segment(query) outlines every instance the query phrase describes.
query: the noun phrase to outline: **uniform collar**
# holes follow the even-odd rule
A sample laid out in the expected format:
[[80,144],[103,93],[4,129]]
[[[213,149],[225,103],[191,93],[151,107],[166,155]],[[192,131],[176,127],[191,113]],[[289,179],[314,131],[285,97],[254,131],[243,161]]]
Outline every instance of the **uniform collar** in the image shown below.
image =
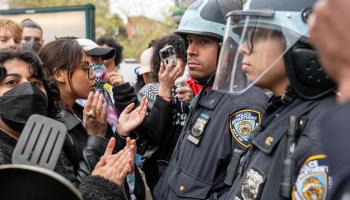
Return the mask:
[[198,104],[210,110],[213,110],[217,106],[221,99],[224,95],[224,93],[218,91],[212,90],[206,94],[206,95],[199,99]]
[[[271,113],[266,117],[267,112],[264,117],[263,116],[264,121],[261,128],[253,135],[251,137],[251,143],[258,148],[269,155],[271,152],[285,134],[286,134],[289,127],[289,117],[292,115],[299,117],[303,115],[309,111],[313,108],[314,101],[304,101],[298,98],[296,98],[292,103],[285,107],[282,103],[281,109],[275,109],[275,112]],[[269,123],[266,123],[266,120],[269,120]]]
[[280,96],[275,96],[273,95],[268,102],[266,113],[271,113],[276,112],[277,109],[281,109],[281,107],[287,106],[293,102],[297,97],[295,90],[290,86],[288,86],[284,95]]

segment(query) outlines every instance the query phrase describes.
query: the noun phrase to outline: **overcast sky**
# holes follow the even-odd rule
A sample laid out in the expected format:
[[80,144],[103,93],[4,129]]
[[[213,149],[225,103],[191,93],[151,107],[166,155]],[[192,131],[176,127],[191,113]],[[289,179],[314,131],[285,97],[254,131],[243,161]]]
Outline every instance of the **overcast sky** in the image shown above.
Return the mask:
[[174,5],[174,0],[109,0],[110,2],[111,8],[110,8],[112,13],[116,13],[121,17],[122,17],[124,21],[126,20],[126,16],[138,16],[142,15],[151,18],[158,20],[162,20],[163,16],[170,13],[166,13],[168,12],[168,8]]

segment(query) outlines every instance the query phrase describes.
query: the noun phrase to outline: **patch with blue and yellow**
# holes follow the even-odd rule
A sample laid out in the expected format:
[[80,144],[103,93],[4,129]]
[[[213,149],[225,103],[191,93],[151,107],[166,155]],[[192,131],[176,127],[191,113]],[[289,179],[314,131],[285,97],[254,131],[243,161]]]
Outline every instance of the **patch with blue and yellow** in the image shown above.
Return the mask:
[[321,154],[312,156],[305,161],[300,170],[292,192],[292,200],[325,200],[329,187],[329,183],[332,181],[329,181],[327,159],[326,155]]
[[229,128],[235,140],[241,145],[246,148],[250,146],[249,137],[254,130],[260,125],[261,121],[261,116],[260,112],[253,110],[242,110],[237,112],[230,115],[229,120]]

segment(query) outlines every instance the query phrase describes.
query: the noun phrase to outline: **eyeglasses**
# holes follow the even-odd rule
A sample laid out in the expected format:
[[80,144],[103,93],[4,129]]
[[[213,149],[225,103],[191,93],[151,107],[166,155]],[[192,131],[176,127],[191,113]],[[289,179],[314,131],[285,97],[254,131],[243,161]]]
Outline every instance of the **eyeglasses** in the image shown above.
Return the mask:
[[93,80],[95,77],[94,71],[92,69],[89,63],[90,62],[84,62],[82,66],[81,67],[82,70],[88,74],[88,78],[91,80]]

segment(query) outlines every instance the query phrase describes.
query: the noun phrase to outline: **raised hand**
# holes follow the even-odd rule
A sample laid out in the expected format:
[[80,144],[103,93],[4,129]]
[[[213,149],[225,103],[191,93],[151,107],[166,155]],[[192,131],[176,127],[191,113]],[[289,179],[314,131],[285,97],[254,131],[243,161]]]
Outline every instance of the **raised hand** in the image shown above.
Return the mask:
[[84,113],[83,119],[83,123],[86,130],[88,134],[93,135],[99,136],[100,137],[104,137],[105,135],[106,130],[107,126],[107,112],[108,108],[107,104],[104,100],[103,94],[98,91],[94,94],[91,91],[90,93],[87,100],[83,113]]
[[140,104],[136,109],[132,110],[133,109],[135,104],[133,103],[128,105],[123,111],[119,117],[119,124],[117,128],[118,134],[122,136],[128,136],[131,131],[136,128],[141,124],[145,117],[147,112],[147,109],[148,101],[146,97],[143,97]]
[[111,71],[113,72],[108,72],[105,77],[105,78],[109,84],[113,86],[114,87],[118,86],[124,83],[124,81],[123,76],[119,73],[115,71]]
[[175,91],[176,92],[176,96],[179,100],[180,101],[187,103],[188,103],[192,100],[193,96],[193,93],[191,87],[186,83],[188,82],[184,81],[180,83],[184,86],[180,87],[177,87]]
[[136,153],[136,144],[135,140],[130,140],[130,138],[127,138],[127,144],[124,149],[113,155],[111,154],[113,150],[115,143],[115,139],[112,138],[109,143],[106,149],[104,156],[102,156],[100,160],[96,165],[95,169],[92,173],[93,176],[100,176],[112,181],[118,184],[118,185],[122,185],[127,175],[134,170],[134,161]]
[[159,81],[160,87],[159,85],[159,90],[158,92],[160,96],[164,97],[171,98],[171,90],[174,86],[175,84],[175,80],[180,77],[183,73],[184,71],[184,67],[183,62],[179,61],[181,60],[179,59],[176,66],[173,66],[171,62],[166,66],[163,65],[163,62],[161,62],[159,71],[158,75]]

